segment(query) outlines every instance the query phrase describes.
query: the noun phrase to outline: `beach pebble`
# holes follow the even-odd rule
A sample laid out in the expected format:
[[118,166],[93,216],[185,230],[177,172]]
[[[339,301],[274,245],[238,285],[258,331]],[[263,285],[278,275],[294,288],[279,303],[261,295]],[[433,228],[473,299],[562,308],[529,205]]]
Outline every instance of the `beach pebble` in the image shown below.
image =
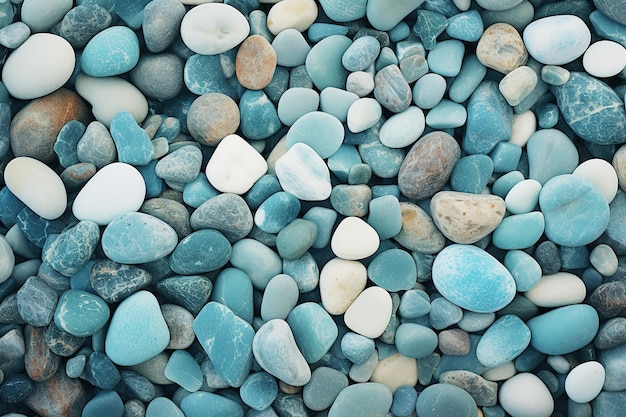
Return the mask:
[[237,52],[235,64],[237,80],[243,87],[254,90],[259,90],[264,88],[271,82],[277,62],[277,55],[273,47],[263,36],[257,35],[252,35],[245,40],[240,46]]
[[507,194],[505,199],[506,209],[513,214],[521,214],[530,212],[534,210],[538,204],[540,191],[541,191],[541,185],[537,180],[529,179],[520,182],[513,186]]
[[504,315],[494,322],[485,332],[479,341],[476,350],[477,359],[484,365],[490,368],[495,368],[513,360],[517,357],[530,345],[531,333],[527,325],[517,315]]
[[452,384],[438,383],[429,386],[419,395],[416,405],[416,409],[420,416],[427,417],[436,417],[442,415],[453,415],[461,417],[468,417],[476,415],[476,402],[468,392]]
[[375,76],[375,81],[374,96],[381,105],[393,113],[400,113],[408,108],[412,100],[412,93],[411,89],[403,75],[400,69],[397,65],[388,65],[377,72]]
[[558,15],[545,17],[534,21],[525,28],[523,34],[524,43],[530,54],[534,59],[543,64],[554,65],[561,65],[566,64],[582,56],[585,51],[589,46],[591,41],[591,34],[588,27],[582,19],[574,15]]
[[322,304],[329,313],[335,315],[343,314],[365,288],[367,281],[367,271],[361,262],[353,260],[347,260],[338,258],[334,258],[325,264],[320,273],[319,286]]
[[273,40],[271,44],[272,47],[275,51],[277,64],[283,67],[297,67],[305,64],[307,55],[312,48],[299,30],[291,28],[289,28],[280,32]]
[[368,1],[366,12],[367,19],[374,28],[381,31],[387,31],[393,28],[408,15],[417,8],[425,1],[421,0],[401,0],[393,9],[389,9],[385,6],[389,6],[382,0],[376,0],[372,1]]
[[393,399],[391,391],[383,385],[375,382],[368,382],[351,385],[345,388],[339,393],[328,413],[328,417],[339,417],[348,413],[355,417],[383,417],[390,410]]
[[378,123],[382,115],[382,108],[379,102],[375,99],[366,97],[367,98],[359,98],[350,105],[347,114],[347,125],[349,130],[353,133],[360,133],[372,127]]
[[386,146],[392,148],[403,148],[413,144],[423,133],[425,126],[425,119],[423,111],[419,107],[411,106],[402,112],[392,116],[384,122],[379,131],[380,141]]
[[537,84],[538,79],[537,74],[533,69],[527,66],[520,66],[507,74],[499,83],[499,90],[511,106],[515,106],[521,103],[533,91]]
[[555,406],[551,393],[541,379],[530,373],[519,373],[506,381],[500,388],[498,395],[500,403],[503,409],[514,417],[549,417],[552,413]]
[[181,2],[174,0],[159,0],[150,2],[144,7],[143,14],[142,30],[148,52],[157,53],[164,51],[174,41],[180,30],[180,25],[185,14],[186,10]]
[[330,176],[327,165],[315,150],[303,143],[296,143],[282,156],[277,161],[275,167],[276,174],[284,191],[291,193],[300,200],[315,201],[323,200],[329,197],[332,189],[330,182]]
[[575,168],[571,175],[584,177],[590,180],[601,190],[609,204],[611,203],[617,192],[618,188],[618,179],[615,170],[611,164],[603,159],[595,158],[583,162]]
[[483,407],[493,407],[497,402],[497,394],[498,386],[495,382],[486,380],[486,379],[470,371],[462,370],[454,370],[450,371],[446,371],[440,375],[440,380],[442,383],[446,383],[454,385],[468,392],[472,397],[478,406]]
[[194,7],[186,13],[181,23],[180,30],[181,38],[187,47],[196,53],[206,55],[215,55],[228,51],[243,42],[249,34],[250,26],[247,20],[239,10],[227,4],[213,3],[206,3]]
[[586,295],[586,288],[583,281],[576,275],[566,272],[558,272],[554,274],[542,276],[535,286],[524,294],[535,305],[542,307],[558,307],[582,302]]
[[[331,248],[334,254],[340,258],[347,260],[357,260],[366,258],[376,252],[380,244],[380,238],[374,229],[367,223],[363,220],[357,217],[352,216],[346,218],[341,221],[333,233],[331,240]],[[354,239],[358,236],[358,240]]]
[[589,361],[578,365],[569,372],[565,381],[565,390],[570,399],[578,403],[586,403],[591,401],[601,392],[605,379],[605,370],[601,363],[594,361]]
[[347,309],[344,315],[344,320],[348,328],[354,332],[370,338],[376,338],[382,335],[390,320],[392,311],[392,302],[391,297],[387,291],[379,287],[375,286],[366,289],[361,292]]
[[283,0],[272,6],[267,16],[267,26],[270,32],[275,35],[286,29],[292,28],[302,32],[306,31],[315,21],[318,16],[318,8],[316,3],[312,0]]
[[614,76],[620,73],[626,66],[626,48],[618,43],[607,40],[603,40],[594,43],[586,50],[583,56],[583,65],[586,72],[595,77],[605,78]]
[[525,64],[528,58],[528,53],[524,42],[518,31],[512,26],[506,23],[495,23],[484,30],[476,49],[476,55],[479,61],[484,65],[501,73],[506,74],[519,67]]
[[113,26],[100,32],[90,40],[84,48],[80,58],[80,63],[82,71],[87,75],[95,77],[105,77],[119,75],[127,72],[137,65],[139,58],[139,42],[137,36],[130,28],[122,26]]
[[59,299],[54,316],[54,322],[60,329],[75,336],[84,337],[90,336],[96,333],[105,326],[110,317],[110,309],[103,299],[96,295],[77,289],[71,289],[62,293]]
[[[286,145],[288,149],[297,143],[304,143],[317,152],[322,159],[326,159],[332,155],[338,150],[342,143],[344,138],[344,128],[340,121],[335,117],[330,114],[319,111],[313,111],[303,115],[295,121],[287,133],[286,138]],[[320,135],[324,137],[324,141],[319,140]],[[377,121],[381,113],[379,109]],[[350,119],[350,111],[347,118]]]

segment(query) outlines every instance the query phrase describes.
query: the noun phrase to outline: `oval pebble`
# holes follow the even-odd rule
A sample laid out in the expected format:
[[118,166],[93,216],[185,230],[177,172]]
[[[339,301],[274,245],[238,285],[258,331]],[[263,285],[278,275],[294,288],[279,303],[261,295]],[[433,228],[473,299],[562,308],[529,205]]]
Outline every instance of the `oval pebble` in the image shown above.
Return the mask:
[[413,144],[422,134],[425,128],[425,119],[423,111],[419,107],[411,106],[406,110],[392,116],[383,123],[379,132],[380,141],[384,145],[391,148],[403,148]]
[[276,66],[277,60],[276,52],[270,43],[263,36],[257,35],[252,35],[245,40],[240,46],[237,52],[235,63],[236,76],[239,82],[243,87],[254,90],[259,90],[264,88],[269,85],[273,77]]
[[615,170],[611,164],[603,159],[595,158],[582,162],[571,174],[589,179],[591,181],[601,190],[609,204],[612,202],[617,193],[619,181]]
[[292,28],[302,32],[306,31],[315,21],[318,15],[318,8],[316,3],[312,0],[283,0],[275,4],[270,10],[267,16],[267,27],[273,35],[277,35],[281,32],[286,29]]
[[84,48],[80,58],[81,69],[85,74],[95,77],[105,77],[119,75],[127,72],[136,66],[139,60],[140,51],[138,38],[134,31],[127,27],[121,26],[113,26],[100,32],[90,40]]
[[585,298],[587,290],[583,281],[577,276],[568,272],[558,272],[555,274],[542,276],[540,280],[529,291],[525,292],[525,296],[536,305],[540,307],[558,307],[566,305],[581,303]]
[[365,288],[367,281],[367,271],[364,265],[359,261],[334,258],[325,264],[320,273],[319,284],[320,295],[323,306],[330,314],[335,315],[344,314],[345,312]]
[[[328,113],[317,111],[312,111],[298,118],[288,131],[286,137],[286,145],[288,149],[297,143],[303,143],[315,150],[322,159],[326,159],[336,152],[344,141],[344,128],[340,121],[335,117]],[[322,136],[324,140],[318,140]]]
[[541,183],[533,179],[528,179],[515,184],[507,194],[505,198],[506,209],[513,214],[521,214],[530,212],[534,210],[538,204],[540,191],[541,191]]
[[614,76],[620,73],[626,66],[626,48],[619,43],[607,40],[602,40],[591,44],[584,53],[583,58],[583,65],[586,72],[595,77],[605,78]]
[[384,417],[390,409],[393,399],[391,391],[385,386],[381,384],[372,382],[353,384],[345,388],[339,393],[328,413],[328,417],[340,417],[348,414],[354,417]]
[[565,380],[565,391],[570,399],[578,403],[587,403],[593,400],[601,391],[605,381],[605,370],[601,363],[594,361],[589,361],[581,364],[572,369],[568,374]]
[[479,341],[476,348],[476,356],[480,363],[490,368],[495,368],[513,360],[521,354],[528,346],[531,340],[531,333],[527,325],[517,315],[504,315],[494,322],[485,332]]
[[103,299],[98,296],[85,291],[75,289],[71,289],[62,293],[59,298],[54,317],[54,321],[57,326],[64,331],[75,336],[84,337],[90,336],[96,333],[106,325],[110,316],[110,309]]
[[363,220],[357,217],[347,217],[340,222],[333,234],[331,240],[331,248],[334,254],[340,258],[348,260],[357,260],[367,258],[376,252],[380,244],[379,236],[373,228]]
[[382,116],[382,108],[379,102],[375,99],[365,97],[367,98],[360,98],[355,101],[350,106],[347,113],[347,126],[351,133],[360,133],[376,125]]
[[439,383],[428,386],[418,397],[416,407],[417,413],[423,417],[435,417],[443,415],[452,415],[460,417],[473,417],[477,412],[476,402],[468,392],[452,384]]
[[547,417],[551,416],[555,406],[551,393],[541,379],[530,373],[520,373],[507,380],[500,388],[498,395],[501,406],[508,413],[515,417]]
[[589,46],[591,41],[591,34],[588,27],[580,17],[573,15],[558,15],[556,16],[550,16],[539,19],[531,23],[524,29],[523,36],[524,42],[530,54],[534,59],[543,64],[554,65],[561,65],[566,64],[582,56],[585,51]]
[[347,327],[354,332],[370,338],[376,338],[382,335],[389,322],[392,312],[392,300],[390,294],[382,288],[375,286],[366,289],[360,293],[348,308],[344,315],[344,320]]

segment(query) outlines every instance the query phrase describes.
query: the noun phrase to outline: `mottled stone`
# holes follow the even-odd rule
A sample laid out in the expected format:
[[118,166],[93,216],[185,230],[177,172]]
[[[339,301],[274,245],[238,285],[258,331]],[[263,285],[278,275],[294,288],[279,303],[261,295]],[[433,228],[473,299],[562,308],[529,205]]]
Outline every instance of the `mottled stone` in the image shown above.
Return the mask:
[[507,74],[513,70],[525,64],[528,58],[528,53],[519,32],[512,26],[506,23],[496,23],[486,28],[477,45],[476,54],[481,63],[486,66],[504,74]]
[[46,327],[35,327],[30,325],[26,325],[24,332],[25,353],[24,360],[24,366],[29,377],[34,381],[41,382],[50,380],[58,370],[62,358],[51,351],[46,343],[45,339]]
[[21,288],[17,292],[16,298],[18,311],[22,319],[27,323],[33,326],[46,326],[51,322],[54,312],[54,308],[58,299],[57,293],[41,279],[34,276],[28,278]]
[[495,382],[489,381],[477,374],[466,370],[454,370],[443,372],[440,376],[439,381],[445,383],[451,384],[463,389],[469,393],[476,402],[479,407],[488,407],[496,405],[497,401],[498,384]]
[[59,371],[50,379],[44,382],[36,383],[30,396],[25,400],[25,404],[43,417],[51,417],[55,416],[64,417],[80,417],[82,412],[83,407],[87,400],[87,394],[80,380],[68,378],[63,371]]
[[438,347],[442,354],[447,355],[465,355],[469,353],[470,349],[470,341],[468,333],[466,331],[459,329],[447,329],[438,333]]
[[425,254],[434,254],[439,252],[445,245],[445,238],[437,228],[432,219],[426,212],[417,205],[409,202],[402,202],[400,205],[402,217],[402,230],[392,238],[404,247],[412,251]]
[[235,64],[236,68],[236,75],[240,84],[247,89],[258,90],[265,88],[271,81],[273,77],[277,62],[277,55],[273,47],[263,36],[257,35],[252,35],[245,40],[239,47],[237,52]]
[[192,325],[194,317],[188,310],[180,306],[173,304],[162,304],[161,309],[162,313],[170,332],[170,340],[167,349],[186,349],[195,341],[195,335],[192,329]]
[[179,57],[172,53],[163,53],[159,54],[143,54],[139,59],[136,65],[129,73],[130,80],[146,97],[157,100],[164,101],[172,99],[180,93],[184,87],[183,71],[184,61]]
[[236,132],[240,124],[240,112],[237,103],[227,95],[217,92],[202,95],[194,100],[189,109],[187,115],[187,128],[194,139],[200,143],[206,145],[216,145],[225,137]]
[[609,349],[620,345],[626,342],[626,318],[622,317],[615,317],[608,320],[602,324],[594,340],[594,346],[598,349]]
[[242,197],[236,194],[230,193],[223,193],[209,199],[198,207],[191,215],[190,222],[192,228],[196,230],[203,229],[215,229],[223,233],[226,238],[233,242],[240,240],[249,234],[254,224],[250,209]]
[[[221,232],[214,229],[203,229],[192,233],[180,241],[172,253],[170,259],[170,266],[174,272],[187,275],[209,272],[219,269],[227,263],[231,257],[232,249],[231,245]],[[212,256],[205,256],[208,252]]]
[[374,95],[377,101],[384,107],[394,113],[399,113],[407,109],[411,103],[412,97],[412,92],[398,65],[389,65],[377,72],[375,78],[375,82]]
[[164,198],[154,198],[145,201],[141,206],[140,211],[150,215],[163,221],[172,227],[176,232],[180,240],[192,232],[189,212],[185,205],[175,200]]
[[157,292],[161,294],[171,301],[184,307],[190,311],[195,315],[197,315],[209,299],[213,286],[212,282],[207,277],[196,275],[190,275],[188,276],[173,276],[165,279],[159,282],[156,287]]
[[122,300],[128,296],[148,286],[152,281],[151,274],[141,268],[132,265],[128,265],[115,262],[108,259],[102,259],[96,261],[90,269],[89,278],[92,287],[100,297],[109,303],[115,303]]
[[79,49],[84,47],[96,34],[110,26],[113,20],[111,15],[107,9],[99,4],[95,3],[91,4],[80,4],[68,11],[60,22],[51,29],[60,36],[67,40],[74,48]]
[[98,225],[94,222],[88,220],[79,222],[76,226],[67,229],[58,235],[53,235],[47,239],[43,248],[42,259],[60,273],[66,276],[71,276],[80,270],[86,264],[93,254],[100,239],[100,231]]
[[184,16],[186,11],[183,3],[175,0],[158,0],[149,2],[143,10],[143,18],[142,29],[147,49],[153,53],[162,52],[172,44],[179,33],[180,25]]
[[611,318],[623,315],[626,310],[626,283],[622,281],[613,281],[604,283],[597,287],[590,296],[589,299],[590,304],[596,309],[601,317],[606,318]]

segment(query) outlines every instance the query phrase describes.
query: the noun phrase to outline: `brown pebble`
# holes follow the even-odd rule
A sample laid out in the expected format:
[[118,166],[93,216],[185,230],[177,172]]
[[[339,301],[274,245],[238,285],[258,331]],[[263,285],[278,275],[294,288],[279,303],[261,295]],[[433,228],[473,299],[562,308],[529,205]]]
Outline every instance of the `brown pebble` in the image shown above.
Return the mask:
[[506,74],[519,67],[525,65],[528,59],[528,53],[519,32],[511,25],[506,23],[495,23],[486,29],[480,39],[476,48],[476,53],[477,57],[482,64],[499,72]]
[[60,175],[61,180],[62,180],[68,192],[78,191],[96,173],[97,169],[93,163],[87,162],[81,162],[67,167]]
[[237,53],[235,63],[235,69],[237,78],[241,85],[246,88],[252,90],[260,90],[266,87],[271,81],[274,75],[277,63],[277,56],[274,49],[267,39],[259,35],[251,35],[240,46]]
[[187,116],[187,125],[189,132],[196,141],[204,145],[213,146],[217,145],[227,135],[235,133],[239,127],[240,121],[240,116],[239,109],[236,102],[227,95],[220,93],[208,93],[199,97],[194,100],[189,108]]
[[24,330],[25,346],[25,350],[24,362],[26,371],[31,380],[39,382],[46,381],[53,377],[59,367],[61,357],[52,352],[45,341],[46,327],[35,327],[30,325],[26,325]]
[[424,254],[435,254],[442,250],[446,242],[445,238],[436,227],[431,217],[420,207],[415,204],[407,202],[401,202],[402,227],[401,230],[393,239],[407,249]]
[[460,329],[454,329],[442,330],[438,335],[438,347],[442,354],[447,355],[467,355],[470,351],[470,339],[468,333]]
[[55,92],[32,101],[28,104],[15,115],[10,126],[10,138],[11,148],[16,157],[25,156],[37,159],[47,164],[54,162],[57,158],[53,148],[59,132],[66,123],[71,120],[78,120],[86,125],[90,122],[91,113],[83,100],[75,92],[62,88]]
[[56,372],[48,381],[36,383],[30,396],[25,400],[25,404],[41,416],[44,417],[80,417],[87,398],[85,390],[79,379],[70,379],[62,369],[61,371]]
[[407,154],[400,168],[398,175],[398,185],[402,194],[411,200],[421,200],[432,196],[442,188],[449,179],[454,167],[461,155],[461,150],[456,140],[449,134],[439,131],[434,131],[424,136],[413,145]]
[[611,318],[626,315],[626,282],[620,281],[613,281],[604,283],[598,286],[589,297],[589,304],[594,307],[602,318]]

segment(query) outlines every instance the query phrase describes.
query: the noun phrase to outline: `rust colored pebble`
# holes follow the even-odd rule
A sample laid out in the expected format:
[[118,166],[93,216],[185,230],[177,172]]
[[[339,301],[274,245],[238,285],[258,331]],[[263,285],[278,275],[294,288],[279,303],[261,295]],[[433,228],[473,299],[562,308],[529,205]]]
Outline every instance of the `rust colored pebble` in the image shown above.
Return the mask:
[[26,325],[24,332],[26,350],[24,360],[26,372],[33,381],[41,382],[49,380],[57,371],[59,367],[61,358],[53,353],[49,348],[45,341],[46,327],[35,327],[30,325]]
[[60,370],[47,381],[36,383],[30,396],[25,400],[25,404],[41,416],[44,417],[80,417],[87,398],[85,390],[79,379],[71,379],[67,377],[64,370]]
[[245,40],[241,45],[237,53],[235,65],[237,78],[241,85],[246,88],[252,90],[260,90],[266,87],[272,80],[277,64],[277,56],[275,50],[271,45],[263,36],[257,35],[252,35]]

